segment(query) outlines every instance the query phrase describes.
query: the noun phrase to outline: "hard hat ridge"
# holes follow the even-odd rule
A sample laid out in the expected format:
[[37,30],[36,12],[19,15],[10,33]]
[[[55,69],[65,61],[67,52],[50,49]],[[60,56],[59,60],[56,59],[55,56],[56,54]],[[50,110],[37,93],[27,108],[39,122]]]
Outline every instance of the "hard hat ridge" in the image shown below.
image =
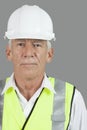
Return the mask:
[[8,21],[7,29],[7,33],[6,31],[5,36],[9,39],[25,38],[38,39],[51,40],[55,38],[55,34],[53,32],[53,24],[51,19],[47,12],[46,12],[42,9],[39,7],[35,5],[32,6],[26,5],[23,6],[15,10],[10,17]]

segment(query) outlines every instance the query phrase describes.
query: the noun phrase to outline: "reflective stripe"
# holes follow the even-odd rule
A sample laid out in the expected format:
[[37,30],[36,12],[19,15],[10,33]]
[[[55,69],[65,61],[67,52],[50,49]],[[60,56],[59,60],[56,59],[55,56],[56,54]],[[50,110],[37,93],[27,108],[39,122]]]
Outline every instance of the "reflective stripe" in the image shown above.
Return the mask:
[[3,106],[3,96],[1,95],[4,85],[5,87],[5,81],[7,80],[0,80],[0,130],[1,130],[2,122],[2,118]]
[[62,81],[57,79],[56,81],[55,79],[55,88],[56,94],[54,96],[54,103],[53,108],[52,123],[52,130],[64,130],[65,116],[65,82]]
[[75,90],[75,87],[73,85],[66,82],[64,82],[60,80],[56,79],[55,82],[55,88],[56,94],[54,95],[53,108],[52,123],[52,130],[68,130],[68,127],[70,119],[71,110],[73,98]]

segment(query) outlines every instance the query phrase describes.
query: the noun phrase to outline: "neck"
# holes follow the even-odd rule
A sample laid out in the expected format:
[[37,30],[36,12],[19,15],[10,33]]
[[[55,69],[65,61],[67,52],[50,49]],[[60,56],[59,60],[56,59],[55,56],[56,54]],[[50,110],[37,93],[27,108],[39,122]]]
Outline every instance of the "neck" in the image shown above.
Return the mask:
[[14,78],[17,86],[21,94],[28,100],[29,100],[40,87],[42,83],[44,76],[45,75],[40,75],[40,76],[33,79],[27,78],[26,79],[24,78],[19,77],[15,75],[14,74]]

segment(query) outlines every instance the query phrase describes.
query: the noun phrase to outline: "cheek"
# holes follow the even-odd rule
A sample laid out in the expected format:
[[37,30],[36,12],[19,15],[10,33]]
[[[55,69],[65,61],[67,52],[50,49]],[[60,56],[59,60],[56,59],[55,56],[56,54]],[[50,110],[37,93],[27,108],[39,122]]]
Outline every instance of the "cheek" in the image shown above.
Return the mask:
[[47,57],[47,52],[43,52],[45,53],[41,53],[40,57],[39,55],[39,59],[41,63],[41,64],[45,64],[47,62],[48,56]]
[[12,54],[12,62],[14,63],[18,62],[17,63],[19,62],[21,58],[20,59],[20,55],[18,51],[13,51]]

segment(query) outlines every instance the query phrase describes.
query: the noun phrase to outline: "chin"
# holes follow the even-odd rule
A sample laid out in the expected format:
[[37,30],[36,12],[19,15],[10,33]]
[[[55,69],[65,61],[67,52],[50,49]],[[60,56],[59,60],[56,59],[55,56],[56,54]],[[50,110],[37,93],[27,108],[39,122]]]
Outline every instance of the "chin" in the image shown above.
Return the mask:
[[23,74],[25,77],[30,78],[37,76],[38,72],[36,71],[29,70],[31,71],[28,70],[26,71],[24,71]]

